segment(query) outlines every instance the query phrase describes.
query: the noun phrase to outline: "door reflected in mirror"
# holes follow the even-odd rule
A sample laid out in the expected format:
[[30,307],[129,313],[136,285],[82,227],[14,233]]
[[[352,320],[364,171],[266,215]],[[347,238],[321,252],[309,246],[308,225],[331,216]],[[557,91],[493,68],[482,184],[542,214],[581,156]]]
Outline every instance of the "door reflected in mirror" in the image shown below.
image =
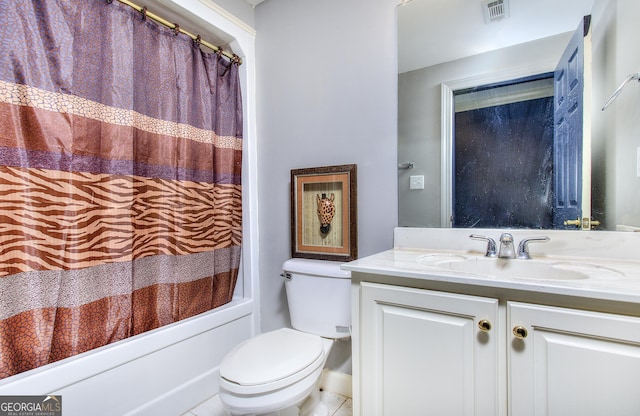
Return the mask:
[[548,73],[535,77],[511,81],[503,84],[484,86],[454,92],[455,113],[454,117],[453,154],[452,226],[459,228],[553,228],[553,125],[553,73]]

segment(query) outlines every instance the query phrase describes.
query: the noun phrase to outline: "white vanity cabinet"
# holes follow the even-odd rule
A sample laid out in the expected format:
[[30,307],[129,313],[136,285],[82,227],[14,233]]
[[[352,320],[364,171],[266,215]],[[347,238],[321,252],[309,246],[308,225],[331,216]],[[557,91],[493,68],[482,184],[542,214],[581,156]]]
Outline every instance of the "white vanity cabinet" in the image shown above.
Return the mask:
[[393,281],[393,277],[375,282],[361,281],[354,286],[355,315],[354,334],[354,415],[368,416],[475,415],[552,416],[581,415],[640,415],[640,317],[636,317],[530,303],[510,301],[506,291],[495,297],[471,295],[444,291],[387,284],[385,280]]
[[360,399],[353,409],[365,416],[388,415],[498,415],[499,344],[498,335],[498,301],[493,299],[364,282],[360,285],[360,324],[357,336],[359,348],[354,357],[360,364]]
[[[427,415],[502,416],[640,416],[640,259],[638,255],[640,233],[593,231],[543,230],[548,243],[535,245],[530,260],[485,257],[483,245],[469,238],[469,229],[424,229],[400,227],[394,231],[394,248],[347,263],[341,267],[351,271],[352,290],[353,416],[423,416]],[[508,230],[516,242],[539,236],[538,230]],[[474,229],[475,234],[498,240],[502,230]]]
[[513,302],[507,302],[508,327],[511,331],[508,348],[509,400],[509,414],[518,416],[539,415],[577,415],[584,416],[617,415],[640,415],[640,318],[610,314]]

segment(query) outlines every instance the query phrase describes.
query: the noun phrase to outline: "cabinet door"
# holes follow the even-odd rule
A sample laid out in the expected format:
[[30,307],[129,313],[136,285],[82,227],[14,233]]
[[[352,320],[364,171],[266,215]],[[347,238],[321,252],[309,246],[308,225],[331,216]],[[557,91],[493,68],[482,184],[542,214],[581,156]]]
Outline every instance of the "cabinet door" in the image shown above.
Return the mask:
[[508,306],[508,320],[510,327],[520,331],[519,335],[511,334],[509,353],[509,400],[510,414],[515,416],[532,415],[564,416],[569,415],[592,416],[613,415],[640,415],[640,318],[510,302]]
[[[359,361],[361,388],[361,414],[366,416],[385,415],[389,416],[460,415],[498,415],[498,409],[498,312],[498,300],[370,283],[361,283],[361,293]],[[491,323],[492,327],[489,331],[480,330],[479,324],[482,319]]]

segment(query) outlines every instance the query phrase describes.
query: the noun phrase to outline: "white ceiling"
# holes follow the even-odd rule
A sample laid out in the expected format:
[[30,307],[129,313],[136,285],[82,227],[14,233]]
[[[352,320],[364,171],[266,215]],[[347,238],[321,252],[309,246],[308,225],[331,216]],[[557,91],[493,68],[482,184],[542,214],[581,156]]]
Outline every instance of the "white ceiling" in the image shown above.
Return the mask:
[[580,23],[583,16],[590,14],[595,0],[509,0],[510,17],[491,23],[485,24],[482,0],[410,0],[398,6],[398,71],[401,73],[533,40],[575,30]]

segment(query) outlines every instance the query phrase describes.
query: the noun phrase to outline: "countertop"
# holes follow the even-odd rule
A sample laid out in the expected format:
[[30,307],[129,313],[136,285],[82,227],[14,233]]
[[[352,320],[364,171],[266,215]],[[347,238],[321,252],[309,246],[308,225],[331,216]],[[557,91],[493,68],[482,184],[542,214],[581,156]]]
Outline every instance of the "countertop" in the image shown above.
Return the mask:
[[[597,245],[591,252],[589,248],[589,240],[595,240],[587,234],[558,234],[551,232],[536,234],[551,234],[551,238],[556,240],[556,247],[561,239],[564,246],[581,246],[580,257],[566,250],[559,255],[544,252],[541,248],[546,244],[537,244],[531,260],[511,259],[486,259],[501,262],[506,267],[517,266],[522,269],[535,264],[546,263],[566,265],[570,268],[585,265],[589,267],[588,277],[580,279],[553,279],[546,276],[534,277],[514,277],[506,275],[486,276],[452,270],[422,261],[427,257],[435,255],[451,256],[455,258],[481,259],[484,254],[482,243],[473,243],[475,247],[471,249],[468,240],[469,230],[461,232],[455,229],[453,233],[438,229],[431,233],[422,229],[418,231],[421,238],[428,236],[426,244],[417,244],[405,235],[412,230],[400,229],[396,231],[395,242],[412,241],[413,245],[423,245],[423,247],[403,247],[398,244],[395,248],[350,262],[343,264],[342,268],[352,272],[391,276],[467,285],[561,295],[610,301],[640,304],[640,261],[628,254],[640,251],[640,245],[635,244],[640,235],[631,237],[625,236],[635,246],[627,250],[627,254],[616,258],[611,256],[603,247],[616,247],[616,235],[597,234]],[[463,248],[459,250],[451,250],[450,239],[460,239],[461,235],[465,239]],[[495,234],[500,234],[500,230],[487,230]],[[521,232],[514,232],[514,237],[520,237]],[[613,242],[608,242],[607,238],[614,238]],[[572,237],[578,240],[572,242]]]

